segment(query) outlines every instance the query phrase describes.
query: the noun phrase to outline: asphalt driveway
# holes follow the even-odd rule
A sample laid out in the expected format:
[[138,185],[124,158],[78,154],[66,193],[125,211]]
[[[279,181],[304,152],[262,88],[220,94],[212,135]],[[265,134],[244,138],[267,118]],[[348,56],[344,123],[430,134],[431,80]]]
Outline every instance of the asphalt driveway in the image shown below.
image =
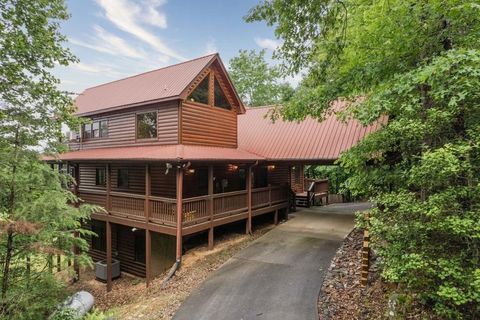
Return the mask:
[[300,210],[294,214],[290,215],[291,219],[258,239],[251,245],[229,260],[194,291],[180,307],[173,319],[180,320],[186,319],[231,320],[270,319],[281,320],[296,319],[318,319],[317,298],[327,269],[333,256],[344,238],[354,226],[354,212],[369,209],[369,203],[353,203],[351,204],[337,204]]

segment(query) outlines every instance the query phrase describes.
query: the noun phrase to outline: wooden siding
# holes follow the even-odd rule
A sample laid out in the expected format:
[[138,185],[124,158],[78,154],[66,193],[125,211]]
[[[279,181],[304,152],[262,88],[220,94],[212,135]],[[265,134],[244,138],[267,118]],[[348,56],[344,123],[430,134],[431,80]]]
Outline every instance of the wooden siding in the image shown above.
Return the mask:
[[[138,194],[145,194],[145,166],[140,165],[130,165],[112,164],[111,167],[111,190],[115,192],[126,192]],[[128,187],[118,187],[118,171],[121,169],[126,169],[128,172]]]
[[183,101],[181,109],[181,143],[186,144],[204,145],[211,146],[230,147],[234,148],[237,147],[237,115],[235,110],[225,110],[220,108],[203,105],[202,106],[184,102]]
[[[145,277],[145,264],[137,261],[135,261],[135,237],[134,232],[131,231],[132,228],[112,223],[112,250],[113,254],[112,258],[120,261],[121,272],[122,271],[141,277]],[[92,249],[91,242],[91,237],[87,237],[87,241],[89,244],[89,254],[95,262],[106,259],[106,252],[98,250]],[[143,230],[134,231],[145,239],[145,231]],[[90,230],[91,228],[89,223],[85,227]],[[106,223],[98,221],[98,223]]]
[[[119,164],[111,164],[111,181],[112,191],[123,192],[127,192],[139,194],[145,194],[145,165]],[[156,164],[151,166],[151,170],[152,196],[175,198],[176,194],[175,175],[175,169],[170,169],[166,175],[166,167],[163,162],[162,164]],[[101,200],[105,197],[101,195],[99,196],[93,194],[83,194],[82,191],[91,190],[106,190],[106,186],[96,186],[95,183],[96,168],[105,168],[106,164],[98,165],[100,164],[82,163],[79,166],[79,172],[80,180],[79,187],[82,197],[88,197],[88,202],[98,204],[104,206]],[[129,184],[128,188],[118,188],[118,169],[127,169],[129,177]]]
[[161,165],[152,165],[150,169],[151,175],[151,192],[153,196],[172,198],[176,198],[176,179],[175,168],[170,168],[167,175],[166,173],[166,168],[165,164]]
[[[178,132],[179,103],[177,101],[146,106],[133,109],[100,115],[92,117],[93,121],[106,119],[108,122],[108,136],[104,138],[95,138],[83,140],[79,143],[70,143],[70,148],[73,150],[120,146],[127,146],[137,144],[177,144],[179,139]],[[158,138],[150,141],[136,141],[136,114],[144,111],[157,111],[158,115],[157,124],[157,134]]]
[[85,190],[83,189],[93,190],[91,189],[98,190],[106,190],[106,186],[97,186],[96,183],[96,169],[99,168],[106,168],[106,166],[104,165],[90,164],[79,164],[79,179],[80,177],[79,186],[80,191]]
[[304,180],[304,165],[302,164],[297,164],[291,168],[291,178],[290,176],[291,181],[291,187],[294,192],[300,193],[305,191]]
[[283,185],[290,184],[289,173],[289,165],[287,164],[275,164],[273,169],[269,169],[268,172],[268,183],[271,185]]

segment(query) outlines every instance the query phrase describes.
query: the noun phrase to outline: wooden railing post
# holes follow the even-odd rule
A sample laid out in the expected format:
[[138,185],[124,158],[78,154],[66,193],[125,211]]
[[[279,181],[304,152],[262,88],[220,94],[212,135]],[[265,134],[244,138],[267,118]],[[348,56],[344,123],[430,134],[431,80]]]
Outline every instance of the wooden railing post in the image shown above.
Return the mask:
[[177,216],[176,243],[176,257],[177,261],[181,261],[182,255],[182,235],[183,213],[183,169],[180,163],[177,167],[176,176],[176,200],[177,208],[176,212]]
[[208,193],[209,197],[208,204],[208,208],[210,216],[210,227],[208,235],[208,246],[209,250],[213,249],[214,243],[214,228],[213,224],[214,216],[214,200],[213,196],[214,182],[214,170],[213,165],[209,165],[208,168]]
[[148,289],[151,279],[151,235],[149,227],[150,215],[150,207],[151,185],[151,179],[150,168],[149,164],[145,164],[145,198],[144,211],[146,226],[145,235],[146,247],[145,245],[146,253],[146,285]]
[[247,189],[247,203],[248,213],[246,229],[246,233],[251,234],[252,232],[252,167],[250,164],[247,169],[246,181]]

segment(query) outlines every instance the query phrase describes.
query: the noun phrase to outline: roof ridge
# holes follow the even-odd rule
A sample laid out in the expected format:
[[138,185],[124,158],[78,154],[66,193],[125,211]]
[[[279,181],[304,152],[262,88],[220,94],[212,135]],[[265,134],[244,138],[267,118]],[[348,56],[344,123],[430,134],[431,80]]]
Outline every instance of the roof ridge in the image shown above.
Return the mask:
[[214,56],[218,55],[218,51],[214,53],[202,56],[189,60],[180,62],[175,64],[169,65],[159,68],[147,71],[137,74],[129,76],[119,79],[104,83],[94,86],[86,88],[83,92],[95,88],[111,84],[117,82],[132,78],[133,78],[144,75],[150,73],[159,71],[165,69],[181,65],[187,63],[206,58],[210,56]]

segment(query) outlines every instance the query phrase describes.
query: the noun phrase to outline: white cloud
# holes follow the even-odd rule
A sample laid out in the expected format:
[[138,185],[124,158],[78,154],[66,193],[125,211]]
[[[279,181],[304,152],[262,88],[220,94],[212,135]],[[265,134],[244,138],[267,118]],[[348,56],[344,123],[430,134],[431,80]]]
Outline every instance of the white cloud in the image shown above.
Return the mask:
[[146,57],[145,53],[141,51],[136,49],[128,44],[125,40],[113,34],[108,32],[104,29],[99,26],[95,26],[95,36],[92,40],[92,42],[86,42],[74,38],[70,38],[70,42],[77,45],[94,50],[99,52],[106,53],[117,56],[118,55],[124,56],[132,58],[145,59]]
[[186,59],[180,55],[174,50],[170,48],[158,37],[143,26],[142,23],[156,27],[167,28],[167,22],[165,14],[157,11],[157,7],[165,3],[162,1],[157,1],[151,0],[149,1],[135,2],[127,0],[96,0],[98,4],[105,12],[105,17],[112,23],[121,30],[134,36],[149,45],[158,52],[181,61]]
[[109,77],[115,77],[124,76],[124,74],[115,70],[114,66],[110,66],[105,64],[93,64],[81,62],[79,62],[69,65],[69,68],[72,68],[83,73],[92,74],[101,74],[102,76]]
[[255,38],[254,40],[258,46],[264,49],[276,50],[280,45],[281,44],[280,41],[272,39],[266,38]]
[[218,49],[215,42],[215,39],[211,38],[209,38],[209,39],[206,43],[205,47],[204,54],[212,54],[218,52]]

